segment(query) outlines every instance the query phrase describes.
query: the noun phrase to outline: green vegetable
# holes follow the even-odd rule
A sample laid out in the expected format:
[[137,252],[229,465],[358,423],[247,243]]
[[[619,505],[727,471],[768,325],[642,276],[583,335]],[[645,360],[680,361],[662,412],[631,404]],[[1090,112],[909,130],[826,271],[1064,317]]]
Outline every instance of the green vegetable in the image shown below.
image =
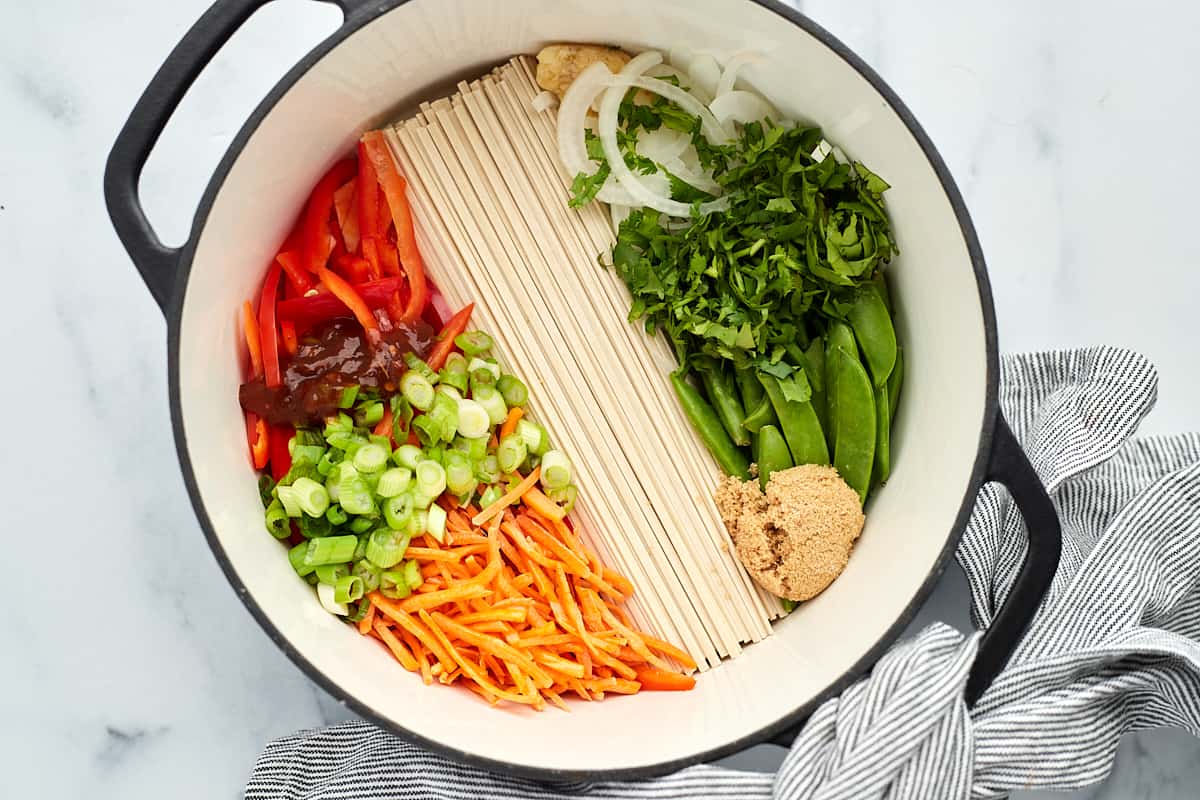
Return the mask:
[[795,464],[828,464],[830,460],[826,441],[819,421],[811,402],[807,400],[802,402],[785,400],[783,391],[777,378],[765,374],[762,378],[763,385],[779,420],[780,426]]
[[812,340],[803,353],[803,362],[805,373],[809,380],[811,388],[811,395],[810,400],[819,422],[823,430],[828,430],[827,402],[825,372],[825,342],[819,337]]
[[788,469],[793,466],[792,457],[783,435],[775,425],[765,425],[757,432],[755,444],[755,460],[758,466],[758,475],[761,488],[765,491],[771,474],[777,471]]
[[894,421],[896,417],[896,412],[899,400],[903,378],[904,369],[903,348],[898,346],[897,351],[896,361],[891,374],[888,379],[889,419]]
[[427,460],[418,464],[415,473],[415,488],[417,493],[435,499],[447,488],[447,474],[445,469],[440,463]]
[[895,333],[890,314],[880,294],[871,285],[860,290],[848,312],[848,318],[876,387],[884,385],[894,366],[897,346]]
[[462,333],[455,337],[454,342],[467,357],[478,356],[490,350],[493,345],[493,340],[487,333],[477,330]]
[[717,364],[701,371],[701,378],[709,401],[714,408],[723,426],[734,443],[739,446],[745,446],[750,443],[750,439],[743,425],[746,415],[732,377]]
[[834,447],[833,464],[845,482],[859,494],[861,501],[865,502],[869,490],[874,461],[874,452],[876,440],[876,412],[874,406],[874,390],[866,370],[860,361],[840,346],[832,350],[832,358],[826,362],[832,368],[836,401],[831,410],[831,417],[836,418],[837,435]]
[[292,547],[288,551],[288,558],[291,565],[296,572],[300,577],[305,577],[311,574],[315,569],[315,565],[311,565],[307,563],[306,558],[309,546],[309,542],[303,542]]
[[744,479],[748,478],[749,463],[745,455],[733,442],[724,428],[716,412],[686,380],[677,373],[672,373],[671,379],[674,389],[684,411],[690,422],[725,473]]
[[397,570],[386,570],[381,573],[379,591],[386,597],[393,599],[401,599],[408,596],[412,590],[403,569]]
[[287,539],[291,533],[289,521],[289,517],[278,499],[274,499],[265,512],[265,523],[267,531],[274,537],[278,539]]
[[433,406],[435,395],[432,381],[413,369],[404,373],[400,380],[399,387],[404,399],[410,403],[414,408],[424,411],[428,410]]
[[366,547],[365,557],[373,564],[385,569],[393,566],[401,561],[409,543],[409,538],[408,534],[389,528],[376,529],[371,534]]
[[314,570],[314,574],[316,574],[319,582],[334,585],[342,578],[349,574],[349,568],[348,564],[333,564],[317,566]]
[[504,473],[510,473],[518,469],[527,456],[527,447],[520,435],[514,432],[503,437],[500,441],[496,453],[500,471]]
[[357,537],[353,535],[331,536],[312,539],[307,542],[307,549],[304,554],[304,564],[315,567],[329,564],[335,564],[347,562],[352,558],[358,543]]
[[353,567],[351,573],[353,576],[358,577],[363,581],[365,592],[375,591],[379,586],[381,569],[368,560],[364,558],[356,562]]
[[890,474],[890,405],[887,384],[875,388],[874,396],[876,416],[876,439],[872,477],[872,485],[879,486],[886,482]]
[[340,603],[347,603],[356,601],[362,598],[365,590],[364,582],[360,577],[349,575],[345,575],[334,584],[334,601]]
[[[734,370],[742,406],[747,415],[759,408],[765,396],[764,390],[755,371],[751,369]],[[757,430],[757,428],[751,429],[744,422],[743,426],[749,430]]]
[[508,407],[523,406],[528,402],[528,390],[525,384],[517,378],[511,375],[503,375],[497,382],[496,386]]
[[841,348],[857,360],[858,347],[850,327],[841,322],[831,324],[826,334],[825,351],[825,378],[827,414],[828,423],[826,434],[828,446],[832,451],[836,439],[838,416],[835,412],[837,401],[837,382],[834,375],[835,361],[832,354],[835,349]]
[[352,407],[358,394],[360,387],[357,385],[343,387],[339,403],[339,408],[344,409],[348,409]]

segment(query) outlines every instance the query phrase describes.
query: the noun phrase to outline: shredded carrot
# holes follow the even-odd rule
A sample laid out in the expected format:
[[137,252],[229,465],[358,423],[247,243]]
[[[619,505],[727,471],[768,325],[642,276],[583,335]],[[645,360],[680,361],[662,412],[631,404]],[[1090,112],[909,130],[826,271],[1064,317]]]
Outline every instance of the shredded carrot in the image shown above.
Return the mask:
[[524,409],[520,406],[514,406],[509,410],[506,418],[502,424],[499,431],[499,438],[502,439],[506,436],[515,432],[518,423],[524,414]]
[[405,646],[382,621],[376,621],[373,626],[376,635],[382,640],[405,669],[414,672],[418,670],[418,665],[415,659]]
[[566,514],[562,507],[552,501],[535,486],[531,486],[522,496],[522,501],[530,508],[542,516],[556,520],[561,520]]
[[520,483],[474,517],[471,522],[477,526],[482,525],[487,522],[493,517],[514,503],[535,486],[540,476],[540,466],[534,468]]
[[637,680],[643,689],[661,691],[686,691],[695,687],[695,678],[689,675],[684,675],[676,672],[650,667],[637,670]]
[[359,633],[365,635],[371,631],[375,618],[375,606],[368,598],[368,607],[366,612],[362,618],[357,623]]

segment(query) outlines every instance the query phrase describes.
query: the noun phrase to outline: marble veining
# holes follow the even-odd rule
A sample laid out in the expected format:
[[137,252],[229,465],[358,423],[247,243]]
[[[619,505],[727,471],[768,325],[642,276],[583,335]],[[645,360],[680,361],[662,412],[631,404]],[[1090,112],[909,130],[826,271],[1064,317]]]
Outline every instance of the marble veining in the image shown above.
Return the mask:
[[[0,256],[5,282],[3,411],[6,610],[0,616],[0,710],[4,797],[236,797],[261,746],[274,736],[347,718],[351,713],[302,676],[259,630],[226,583],[200,536],[177,470],[167,411],[165,337],[162,320],[110,228],[99,189],[107,149],[144,84],[208,0],[8,3],[0,31]],[[1020,0],[1002,4],[805,0],[802,9],[857,51],[890,82],[929,132],[964,191],[989,262],[1003,349],[1026,350],[1105,342],[1139,348],[1161,367],[1160,403],[1143,430],[1163,432],[1200,428],[1195,302],[1200,296],[1200,239],[1191,235],[1200,155],[1194,144],[1200,74],[1193,63],[1200,8],[1168,0],[1147,0],[1133,14],[1123,3]],[[141,186],[150,216],[166,242],[182,242],[202,187],[243,119],[285,69],[337,25],[337,11],[327,4],[280,0],[263,10],[205,72],[148,164]],[[1186,798],[1200,785],[1200,743],[1166,730],[1127,738],[1110,781],[1074,794],[1079,798]],[[915,625],[938,619],[966,627],[965,583],[952,568]],[[767,768],[778,753],[761,747],[740,764]]]

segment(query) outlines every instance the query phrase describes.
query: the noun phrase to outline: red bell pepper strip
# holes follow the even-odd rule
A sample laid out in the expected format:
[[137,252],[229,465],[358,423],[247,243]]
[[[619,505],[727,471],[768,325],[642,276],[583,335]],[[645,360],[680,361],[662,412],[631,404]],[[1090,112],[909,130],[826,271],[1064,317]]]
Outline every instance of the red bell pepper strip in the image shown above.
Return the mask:
[[334,195],[334,204],[335,218],[342,235],[346,250],[350,253],[356,253],[359,248],[360,233],[358,225],[358,212],[356,200],[357,188],[357,178],[352,180],[337,190]]
[[270,442],[269,449],[271,474],[274,480],[278,481],[290,470],[292,458],[287,446],[294,434],[294,428],[289,425],[275,425],[270,427]]
[[265,380],[267,386],[273,388],[279,386],[282,380],[279,358],[278,328],[276,322],[276,311],[278,290],[280,282],[281,268],[277,262],[273,262],[269,269],[263,287],[260,300],[258,319]]
[[329,235],[328,223],[333,209],[335,191],[357,174],[354,159],[343,159],[332,166],[314,187],[306,205],[302,224],[305,259],[305,265],[309,271],[315,273],[320,266],[324,266],[329,253],[325,237]]
[[338,271],[354,285],[362,284],[369,280],[369,265],[364,258],[348,253],[344,253],[337,256],[334,261]]
[[294,323],[290,320],[280,322],[280,333],[283,346],[286,352],[290,355],[295,355],[298,350],[298,340]]
[[253,462],[255,469],[262,469],[268,464],[270,438],[266,421],[252,412],[245,411],[247,436]]
[[263,364],[260,335],[257,320],[250,301],[245,301],[243,308],[243,327],[250,359],[252,378],[257,378],[263,374]]
[[296,295],[303,296],[313,288],[313,283],[302,264],[300,251],[295,250],[287,250],[277,254],[276,259],[283,271]]
[[[278,305],[278,314],[280,319],[294,322],[297,334],[302,334],[316,325],[341,317],[353,316],[348,307],[330,291],[317,294],[285,301]],[[356,291],[370,309],[384,308],[403,281],[399,278],[393,277],[358,285]]]
[[378,343],[380,336],[378,324],[370,308],[353,286],[340,276],[325,267],[320,266],[317,273],[321,281],[354,315],[363,328],[368,340],[372,344]]
[[393,420],[393,415],[390,406],[385,405],[384,415],[371,432],[375,435],[385,436],[394,444],[393,428],[392,424]]
[[377,248],[378,256],[383,274],[391,276],[397,276],[401,274],[399,258],[395,244],[385,239],[377,240]]
[[443,366],[448,356],[455,346],[454,339],[465,330],[473,310],[474,304],[470,303],[457,312],[445,325],[427,356],[426,361],[431,369],[438,370]]
[[378,181],[362,141],[357,144],[358,159],[356,204],[358,209],[358,228],[361,254],[368,261],[373,279],[378,279],[382,274],[378,256],[378,243],[383,234],[379,229],[379,217],[378,210],[379,202]]
[[428,298],[428,291],[423,262],[416,241],[411,212],[406,194],[406,182],[397,170],[383,135],[381,131],[368,131],[362,139],[388,203],[396,230],[398,255],[409,283],[409,295],[404,314],[397,322],[403,323],[418,320]]

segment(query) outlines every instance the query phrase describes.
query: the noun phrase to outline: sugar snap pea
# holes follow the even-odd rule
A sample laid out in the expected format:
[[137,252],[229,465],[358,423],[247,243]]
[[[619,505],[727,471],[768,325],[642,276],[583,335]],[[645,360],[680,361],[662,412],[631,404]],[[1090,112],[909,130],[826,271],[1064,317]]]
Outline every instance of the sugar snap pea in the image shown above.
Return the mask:
[[821,338],[815,338],[804,352],[804,364],[806,376],[808,377],[812,393],[810,400],[823,430],[828,430],[827,401],[825,373],[825,344]]
[[829,327],[826,334],[825,353],[826,423],[825,429],[828,446],[832,451],[836,441],[838,417],[837,410],[837,383],[835,373],[836,361],[833,357],[833,350],[840,348],[857,358],[858,348],[853,332],[848,325],[840,322],[833,322]]
[[795,464],[829,464],[829,454],[824,434],[811,401],[787,401],[777,378],[763,374],[760,378],[777,415],[783,435],[788,445]]
[[873,277],[870,285],[880,297],[889,313],[892,313],[892,306],[890,294],[883,271],[877,271]]
[[749,463],[745,455],[733,442],[724,428],[715,410],[682,376],[672,373],[671,382],[685,414],[723,471],[727,474],[744,479],[749,478]]
[[745,446],[750,444],[750,438],[743,424],[745,413],[732,376],[722,369],[720,363],[715,363],[710,367],[701,371],[701,378],[708,398],[726,431],[736,445]]
[[787,444],[780,430],[774,425],[765,425],[757,432],[755,446],[755,457],[758,467],[760,487],[765,491],[769,478],[772,473],[790,468],[794,464]]
[[836,406],[833,410],[836,420],[837,435],[834,449],[833,462],[844,481],[856,491],[864,503],[870,486],[876,440],[876,418],[874,389],[866,370],[859,359],[841,347],[832,350],[830,365],[835,382]]
[[864,356],[875,387],[884,385],[894,366],[897,345],[895,332],[890,313],[879,292],[869,286],[858,291],[847,315],[854,334]]
[[748,414],[759,406],[765,396],[765,392],[757,376],[756,370],[752,368],[735,369],[735,378],[738,386],[743,408]]
[[886,482],[890,474],[890,432],[891,424],[889,394],[888,385],[875,388],[876,434],[876,439],[872,477],[872,484],[878,486]]
[[894,421],[896,416],[896,411],[903,381],[904,367],[903,348],[898,345],[895,365],[887,383],[889,403],[889,419]]
[[770,399],[764,391],[758,405],[748,413],[742,425],[746,430],[752,433],[757,433],[764,424],[777,424],[778,420]]

